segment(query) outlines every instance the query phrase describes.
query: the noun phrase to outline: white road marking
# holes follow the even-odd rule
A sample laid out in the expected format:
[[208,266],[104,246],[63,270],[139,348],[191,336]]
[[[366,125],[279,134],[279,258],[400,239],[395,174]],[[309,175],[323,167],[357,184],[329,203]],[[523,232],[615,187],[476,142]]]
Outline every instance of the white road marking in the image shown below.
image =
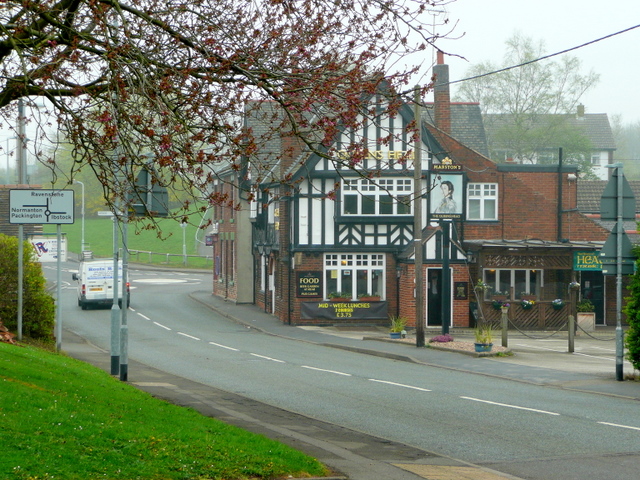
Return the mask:
[[501,403],[484,400],[471,397],[461,396],[460,398],[478,402],[499,406],[529,411],[551,415],[557,416],[561,415],[559,413],[551,412],[543,410],[535,409],[519,406]]
[[182,332],[177,332],[178,335],[181,335],[186,337],[189,338],[196,340],[200,340],[201,339]]
[[172,329],[170,328],[165,326],[159,323],[154,321],[153,323],[158,326],[165,329],[166,330],[170,331]]
[[640,431],[640,427],[636,427],[618,424],[611,423],[607,422],[596,422],[603,425],[607,425],[616,427],[629,429],[636,430]]
[[178,279],[158,278],[149,278],[145,279],[136,279],[132,281],[138,283],[153,284],[168,284],[185,283],[189,280],[183,279]]
[[224,345],[213,342],[209,342],[209,344],[222,348],[234,351],[239,351],[239,349],[234,348]]
[[352,375],[347,373],[324,369],[308,366],[303,365],[300,367],[304,368],[319,371],[336,374],[337,375],[348,376],[352,376]]
[[433,390],[426,389],[419,387],[388,381],[379,380],[375,379],[369,379],[370,381],[380,383],[396,386],[427,392],[431,392]]
[[146,320],[150,320],[150,318],[138,312],[137,311],[137,315],[138,315],[144,319]]
[[261,358],[279,363],[286,363],[284,361],[261,355],[253,353],[250,353],[250,355]]

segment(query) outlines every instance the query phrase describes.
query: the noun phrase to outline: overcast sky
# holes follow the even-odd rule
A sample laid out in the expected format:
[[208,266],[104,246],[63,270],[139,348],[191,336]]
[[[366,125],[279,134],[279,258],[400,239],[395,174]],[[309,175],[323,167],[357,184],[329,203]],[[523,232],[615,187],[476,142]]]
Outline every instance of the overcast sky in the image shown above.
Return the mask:
[[[516,32],[545,42],[547,54],[562,51],[640,24],[640,0],[458,0],[445,6],[451,23],[459,22],[452,37],[464,34],[462,38],[438,41],[437,45],[445,51],[465,57],[466,61],[449,56],[445,61],[450,67],[450,81],[462,79],[470,65],[490,61],[500,65],[505,52],[505,41]],[[621,114],[623,124],[640,122],[640,27],[630,31],[568,53],[582,60],[582,74],[592,70],[601,76],[598,85],[582,98],[586,113],[607,113],[610,118],[615,114]],[[451,93],[455,96],[455,85]]]

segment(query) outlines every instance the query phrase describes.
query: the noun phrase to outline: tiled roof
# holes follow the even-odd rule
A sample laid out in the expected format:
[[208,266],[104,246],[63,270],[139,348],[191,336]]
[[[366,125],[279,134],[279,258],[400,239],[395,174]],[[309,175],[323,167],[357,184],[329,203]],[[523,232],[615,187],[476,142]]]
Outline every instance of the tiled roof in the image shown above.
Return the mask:
[[[583,213],[592,214],[600,214],[600,205],[602,194],[609,180],[578,180],[577,201],[578,210]],[[640,213],[640,181],[636,180],[627,180],[635,196],[636,202],[636,212]]]
[[[451,120],[451,136],[463,145],[481,154],[488,158],[488,149],[486,135],[480,108],[479,103],[463,103],[455,102],[450,104]],[[429,103],[427,108],[423,110],[423,120],[435,126],[433,107],[433,103]]]
[[[591,142],[594,150],[615,150],[616,146],[607,114],[585,114],[581,117],[572,114],[552,115],[541,115],[531,116],[534,126],[541,126],[548,125],[562,118],[570,125],[583,130],[584,134]],[[485,114],[483,118],[487,135],[490,136],[503,126],[515,123],[511,114]]]

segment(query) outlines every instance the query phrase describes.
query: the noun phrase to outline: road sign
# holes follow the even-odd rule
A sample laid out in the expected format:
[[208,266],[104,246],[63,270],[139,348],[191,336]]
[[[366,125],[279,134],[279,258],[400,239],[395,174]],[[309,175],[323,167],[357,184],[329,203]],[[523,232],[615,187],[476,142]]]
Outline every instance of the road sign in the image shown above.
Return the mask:
[[10,198],[9,219],[11,224],[74,224],[74,190],[50,190],[42,189],[36,190],[20,189],[10,190]]
[[600,210],[601,220],[614,221],[618,221],[618,175],[622,175],[622,190],[621,194],[622,198],[622,220],[634,221],[635,217],[636,203],[634,194],[624,174],[615,169],[602,194],[600,206]]

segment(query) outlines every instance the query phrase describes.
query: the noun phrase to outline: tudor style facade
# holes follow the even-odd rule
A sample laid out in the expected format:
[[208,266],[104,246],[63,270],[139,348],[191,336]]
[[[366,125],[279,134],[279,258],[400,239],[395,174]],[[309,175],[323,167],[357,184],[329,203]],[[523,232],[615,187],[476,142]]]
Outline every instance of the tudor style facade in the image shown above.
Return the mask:
[[[435,123],[430,112],[423,113],[421,178],[423,278],[424,317],[426,327],[440,327],[444,322],[455,327],[469,327],[479,320],[497,321],[500,312],[494,309],[490,293],[473,288],[479,280],[504,293],[512,306],[508,316],[519,328],[560,328],[568,315],[571,301],[584,294],[584,285],[574,293],[567,288],[571,281],[580,281],[582,273],[575,269],[575,256],[595,258],[609,232],[577,211],[576,166],[497,165],[482,154],[481,142],[471,148],[450,134],[457,121],[450,114],[462,108],[479,113],[478,105],[460,105],[448,110],[448,90],[436,84]],[[291,139],[285,137],[277,148],[286,153],[281,162],[272,166],[281,178],[292,178],[290,184],[265,185],[264,196],[245,208],[250,212],[253,284],[238,282],[229,300],[252,297],[255,303],[287,324],[329,325],[340,324],[388,324],[389,315],[403,315],[415,324],[414,201],[413,146],[404,132],[413,119],[413,110],[405,104],[394,119],[379,118],[358,134],[369,140],[370,149],[362,170],[375,169],[380,175],[370,179],[358,171],[337,167],[331,160],[305,152]],[[456,187],[459,215],[444,219],[435,214],[438,173],[434,168],[449,162],[460,169]],[[349,143],[351,131],[336,139],[336,156],[343,155],[341,145]],[[237,222],[235,239],[248,237],[248,223]],[[535,296],[535,304],[530,310],[519,306],[526,293]],[[392,131],[394,141],[380,149],[377,138]],[[556,310],[552,301],[559,298],[566,302],[565,310]],[[591,287],[604,280],[596,275],[588,281]],[[235,247],[235,255],[240,258],[249,252]],[[447,264],[451,275],[442,274]],[[441,296],[443,291],[450,292],[450,298]]]

